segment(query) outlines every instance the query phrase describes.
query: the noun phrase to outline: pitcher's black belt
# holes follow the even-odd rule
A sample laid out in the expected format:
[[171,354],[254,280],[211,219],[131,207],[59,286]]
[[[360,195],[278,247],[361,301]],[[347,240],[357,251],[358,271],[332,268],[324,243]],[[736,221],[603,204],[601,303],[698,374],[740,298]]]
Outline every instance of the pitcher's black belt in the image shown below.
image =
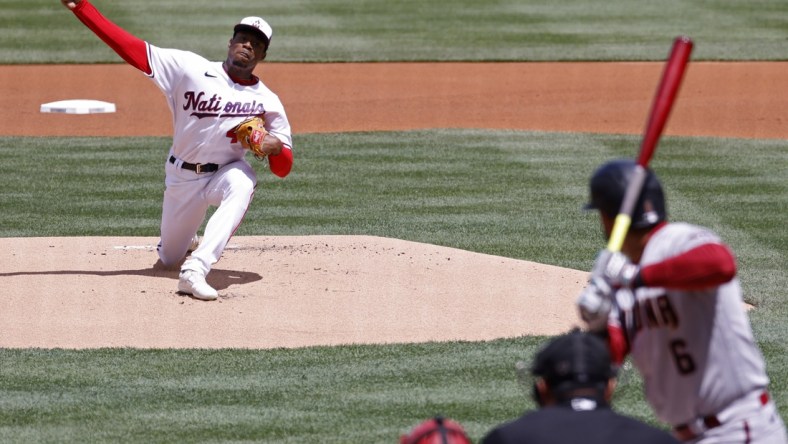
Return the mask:
[[[200,164],[201,163],[195,164],[190,163],[183,161],[180,167],[186,169],[193,171],[197,173],[208,173],[217,171],[220,165],[212,163]],[[176,164],[177,160],[174,156],[170,156],[169,163]]]

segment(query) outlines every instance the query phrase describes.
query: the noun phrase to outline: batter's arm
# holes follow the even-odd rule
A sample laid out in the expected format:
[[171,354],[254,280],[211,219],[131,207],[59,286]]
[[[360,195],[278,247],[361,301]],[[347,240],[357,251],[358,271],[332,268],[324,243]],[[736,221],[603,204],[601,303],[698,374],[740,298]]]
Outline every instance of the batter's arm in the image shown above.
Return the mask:
[[609,323],[606,332],[606,337],[612,361],[616,366],[620,366],[624,361],[630,351],[629,342],[624,327],[616,323]]
[[643,266],[638,273],[643,286],[685,290],[695,290],[717,286],[726,283],[735,277],[737,270],[734,254],[724,245],[717,243],[707,243],[691,249],[679,255],[671,257],[660,262]]

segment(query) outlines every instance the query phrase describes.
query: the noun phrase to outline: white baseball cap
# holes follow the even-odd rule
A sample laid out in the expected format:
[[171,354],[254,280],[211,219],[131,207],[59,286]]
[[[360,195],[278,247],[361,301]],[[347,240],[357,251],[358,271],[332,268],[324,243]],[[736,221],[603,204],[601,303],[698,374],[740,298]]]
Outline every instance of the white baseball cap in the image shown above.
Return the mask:
[[245,31],[250,31],[258,33],[263,37],[267,48],[269,44],[273,33],[271,26],[261,17],[250,16],[242,19],[234,28],[234,32]]

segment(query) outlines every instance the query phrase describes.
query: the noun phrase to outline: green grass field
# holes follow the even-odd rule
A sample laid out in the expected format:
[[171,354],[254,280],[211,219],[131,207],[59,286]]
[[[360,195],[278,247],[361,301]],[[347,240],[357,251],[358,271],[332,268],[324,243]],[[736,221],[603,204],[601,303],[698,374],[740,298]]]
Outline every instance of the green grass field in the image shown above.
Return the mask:
[[[213,1],[205,0],[140,0],[132,2],[97,0],[93,3],[109,17],[134,34],[158,46],[192,50],[210,58],[223,58],[230,27],[245,15],[263,15],[275,30],[268,61],[310,62],[383,61],[452,61],[661,60],[667,55],[672,37],[683,33],[692,36],[697,45],[692,57],[696,60],[786,60],[788,5],[784,0],[701,0],[692,2],[677,0],[607,0],[599,3],[586,0],[488,0],[483,2],[471,0],[401,0],[394,3],[383,0],[337,0],[259,1],[252,4],[238,0]],[[119,60],[55,0],[0,1],[0,62],[11,63],[115,62]]]
[[[380,346],[317,347],[292,350],[0,350],[0,442],[153,442],[390,443],[411,426],[439,412],[462,422],[476,442],[492,427],[534,406],[515,379],[514,362],[529,361],[546,338],[523,337],[493,341]],[[636,136],[469,130],[435,130],[397,133],[295,134],[296,167],[284,182],[262,173],[258,194],[265,194],[266,205],[253,205],[238,235],[370,234],[436,244],[584,270],[590,268],[595,253],[604,245],[595,215],[579,211],[586,198],[586,180],[596,165],[613,157],[633,156],[640,142]],[[95,5],[126,28],[155,44],[193,50],[214,58],[222,58],[229,25],[244,15],[263,15],[276,29],[269,61],[508,60],[660,60],[676,33],[687,33],[696,40],[695,60],[785,60],[787,4],[781,0],[750,2],[607,1],[602,5],[576,0],[559,3],[542,1],[437,2],[330,1],[260,2],[254,12],[240,1],[95,1]],[[771,390],[783,417],[788,418],[787,274],[788,154],[785,141],[665,137],[652,164],[665,185],[671,218],[710,226],[735,249],[746,299],[757,307],[750,317],[772,381]],[[0,138],[0,236],[157,236],[162,188],[162,166],[169,138]],[[0,61],[7,63],[115,62],[119,60],[55,0],[0,1]],[[614,401],[617,410],[655,424],[635,371],[625,371]],[[131,173],[124,167],[131,162],[140,167]]]
[[[258,351],[240,350],[0,350],[0,441],[151,441],[388,442],[421,418],[440,412],[462,421],[476,440],[495,424],[533,406],[514,378],[514,362],[529,359],[545,338],[521,338],[481,343],[367,346]],[[425,242],[588,270],[596,251],[603,246],[595,215],[581,212],[587,178],[593,166],[607,159],[629,155],[639,142],[636,136],[438,130],[414,132],[298,135],[298,168],[284,181],[260,174],[267,206],[253,206],[239,235],[368,234]],[[788,184],[778,177],[787,157],[782,141],[668,137],[653,164],[666,186],[672,217],[708,225],[720,232],[737,252],[747,299],[758,307],[752,318],[773,379],[772,390],[785,416],[788,372],[785,340],[786,236],[781,229],[786,213]],[[0,138],[0,236],[35,236],[156,235],[161,190],[161,162],[169,144],[166,138],[89,138],[43,139]],[[629,371],[615,399],[618,410],[651,422],[655,422],[642,398],[638,376]],[[38,168],[42,160],[56,166],[43,176]],[[140,167],[132,174],[122,167],[130,162]],[[38,147],[32,151],[19,149],[32,141]],[[489,168],[475,167],[483,159]]]

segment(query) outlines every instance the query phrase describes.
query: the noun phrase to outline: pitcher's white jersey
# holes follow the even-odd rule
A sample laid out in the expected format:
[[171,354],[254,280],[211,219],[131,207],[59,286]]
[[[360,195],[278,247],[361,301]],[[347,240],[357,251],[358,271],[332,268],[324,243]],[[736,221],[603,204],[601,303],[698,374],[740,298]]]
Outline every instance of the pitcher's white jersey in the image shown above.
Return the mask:
[[[631,356],[644,380],[645,396],[660,419],[674,426],[688,422],[697,418],[718,413],[732,402],[758,389],[765,389],[769,383],[763,358],[754,340],[752,331],[744,309],[739,281],[735,278],[720,286],[693,291],[681,291],[646,287],[635,290],[635,306],[631,312],[626,313]],[[717,235],[704,228],[684,223],[670,223],[655,232],[645,248],[640,262],[641,266],[657,263],[704,244],[721,242]]]
[[227,133],[246,117],[263,114],[267,131],[291,148],[292,142],[290,126],[280,99],[260,81],[253,85],[243,85],[233,82],[223,68],[221,62],[212,62],[192,52],[172,49],[164,49],[148,44],[148,58],[151,69],[150,77],[165,95],[173,117],[173,144],[170,153],[181,160],[191,163],[212,163],[223,165],[242,159],[247,151]]

